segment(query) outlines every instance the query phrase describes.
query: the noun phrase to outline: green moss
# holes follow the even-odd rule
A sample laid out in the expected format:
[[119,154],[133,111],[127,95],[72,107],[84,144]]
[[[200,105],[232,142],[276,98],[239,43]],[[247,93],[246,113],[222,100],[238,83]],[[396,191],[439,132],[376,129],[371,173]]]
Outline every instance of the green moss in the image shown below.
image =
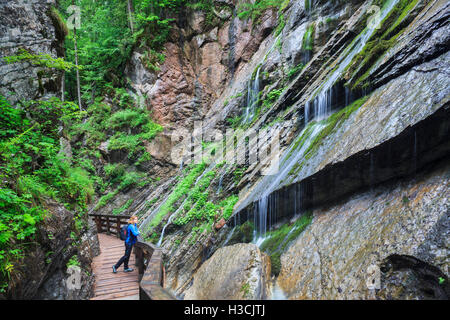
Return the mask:
[[276,252],[269,256],[271,261],[271,275],[274,276],[278,276],[281,270],[281,252]]
[[304,0],[304,3],[305,11],[309,11],[311,8],[311,0]]
[[339,111],[333,114],[329,117],[323,121],[326,123],[326,127],[322,130],[312,142],[308,148],[305,152],[305,158],[306,160],[310,159],[312,155],[316,152],[324,138],[331,134],[333,131],[337,130],[342,123],[355,111],[359,109],[367,100],[369,96],[365,96],[355,101],[350,105]]
[[314,42],[315,24],[313,23],[310,25],[309,25],[303,37],[302,44],[302,50],[305,51],[312,51],[314,46]]
[[111,212],[115,215],[118,215],[122,213],[128,209],[132,204],[134,200],[135,199],[129,199],[122,207],[113,209],[113,212]]
[[281,268],[280,256],[286,249],[305,229],[312,221],[312,214],[309,212],[307,212],[298,219],[292,224],[284,224],[279,228],[275,230],[271,231],[266,234],[267,238],[261,245],[260,248],[263,252],[267,253],[270,256],[272,268],[271,269],[272,275],[278,276]]
[[418,0],[413,0],[411,1],[402,1],[400,2],[400,6],[396,7],[399,8],[396,10],[401,11],[401,12],[396,20],[388,29],[382,36],[382,38],[389,38],[395,35],[393,33],[405,20],[405,19],[410,12],[415,8],[418,2]]
[[191,187],[199,175],[204,171],[206,167],[206,163],[203,162],[199,164],[188,168],[188,174],[180,181],[177,184],[172,192],[156,214],[152,220],[149,225],[149,230],[150,230],[157,226],[167,214],[174,211],[174,207],[175,203],[179,201],[187,195]]
[[400,0],[397,4],[389,13],[380,24],[381,26],[372,36],[370,41],[365,46],[358,55],[355,56],[347,68],[347,73],[351,75],[352,83],[348,83],[347,85],[351,85],[353,89],[366,87],[371,84],[368,80],[372,68],[381,57],[391,48],[395,45],[398,38],[403,32],[406,27],[414,17],[410,15],[410,14],[416,6],[419,0],[408,1],[410,0]]
[[49,9],[48,14],[51,19],[56,31],[57,37],[61,40],[62,40],[67,36],[69,32],[66,24],[62,16],[58,10],[55,7],[51,6],[50,11]]
[[241,225],[237,228],[234,229],[233,234],[230,239],[228,243],[231,245],[231,244],[240,243],[250,243],[253,239],[254,228],[254,224],[249,221],[247,221]]
[[285,19],[284,14],[280,14],[278,20],[278,24],[275,31],[275,36],[279,36],[283,30],[286,24],[286,20]]

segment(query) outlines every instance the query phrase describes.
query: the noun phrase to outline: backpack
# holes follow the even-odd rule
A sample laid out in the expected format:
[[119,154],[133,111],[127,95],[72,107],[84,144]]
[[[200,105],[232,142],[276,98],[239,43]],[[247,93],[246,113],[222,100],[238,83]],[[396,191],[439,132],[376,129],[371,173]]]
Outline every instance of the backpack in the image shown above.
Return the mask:
[[128,231],[128,225],[124,225],[126,226],[122,226],[120,230],[120,234],[119,235],[121,240],[124,241],[127,239]]

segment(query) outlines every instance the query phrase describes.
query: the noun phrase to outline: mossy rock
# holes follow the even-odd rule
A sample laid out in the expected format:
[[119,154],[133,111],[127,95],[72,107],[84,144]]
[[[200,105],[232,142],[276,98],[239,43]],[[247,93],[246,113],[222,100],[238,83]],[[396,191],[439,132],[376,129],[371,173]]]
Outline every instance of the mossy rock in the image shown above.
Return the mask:
[[238,243],[250,243],[253,239],[254,226],[252,222],[246,221],[245,223],[240,226],[239,227],[239,228],[234,229],[233,234],[229,241],[227,245],[232,245]]

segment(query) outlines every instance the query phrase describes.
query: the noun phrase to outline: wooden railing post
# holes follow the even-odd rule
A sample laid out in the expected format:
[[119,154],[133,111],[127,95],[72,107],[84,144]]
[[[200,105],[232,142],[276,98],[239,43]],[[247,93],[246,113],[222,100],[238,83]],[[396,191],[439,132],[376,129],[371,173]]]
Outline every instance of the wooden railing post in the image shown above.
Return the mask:
[[106,232],[109,236],[110,232],[110,223],[109,216],[106,216],[106,225],[107,229]]
[[103,232],[102,231],[102,225],[101,227],[102,222],[100,217],[96,216],[94,218],[96,225],[98,234],[99,233]]
[[121,219],[122,218],[118,217],[116,219],[116,224],[117,236],[120,236],[121,223]]

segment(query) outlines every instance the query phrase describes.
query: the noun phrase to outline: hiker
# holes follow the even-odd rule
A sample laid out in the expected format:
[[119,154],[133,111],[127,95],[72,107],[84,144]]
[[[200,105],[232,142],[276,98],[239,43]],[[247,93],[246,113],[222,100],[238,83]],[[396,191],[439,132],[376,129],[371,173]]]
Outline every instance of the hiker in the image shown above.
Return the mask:
[[112,267],[114,273],[116,273],[121,264],[124,263],[124,271],[127,272],[132,272],[133,270],[134,269],[128,267],[128,264],[132,249],[133,245],[136,243],[139,232],[137,226],[138,219],[137,216],[131,216],[129,220],[128,219],[127,234],[125,241],[125,252],[124,256],[120,258],[118,262]]

